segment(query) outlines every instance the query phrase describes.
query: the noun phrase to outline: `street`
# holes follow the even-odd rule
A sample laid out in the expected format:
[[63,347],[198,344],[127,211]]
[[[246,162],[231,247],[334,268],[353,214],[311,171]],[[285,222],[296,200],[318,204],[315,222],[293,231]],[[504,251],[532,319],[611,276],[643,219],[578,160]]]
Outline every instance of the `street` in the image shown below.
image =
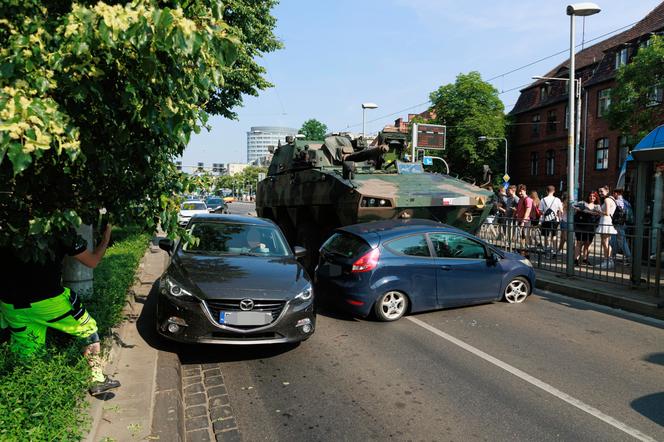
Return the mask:
[[[319,313],[316,334],[302,345],[262,347],[201,346],[178,347],[183,369],[201,363],[220,368],[243,440],[485,440],[664,440],[664,350],[664,323],[547,292],[539,291],[523,304],[497,303],[411,315],[391,324],[355,319],[339,312],[324,310]],[[233,211],[247,209],[231,203]]]

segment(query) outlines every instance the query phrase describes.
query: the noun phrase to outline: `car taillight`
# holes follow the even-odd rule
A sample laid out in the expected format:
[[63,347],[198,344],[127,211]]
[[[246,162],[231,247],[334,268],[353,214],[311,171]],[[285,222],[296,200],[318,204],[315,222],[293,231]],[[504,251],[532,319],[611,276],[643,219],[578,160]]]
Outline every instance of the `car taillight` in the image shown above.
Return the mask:
[[377,248],[370,251],[361,257],[353,263],[351,272],[354,273],[366,272],[375,269],[378,264],[380,253],[379,249]]

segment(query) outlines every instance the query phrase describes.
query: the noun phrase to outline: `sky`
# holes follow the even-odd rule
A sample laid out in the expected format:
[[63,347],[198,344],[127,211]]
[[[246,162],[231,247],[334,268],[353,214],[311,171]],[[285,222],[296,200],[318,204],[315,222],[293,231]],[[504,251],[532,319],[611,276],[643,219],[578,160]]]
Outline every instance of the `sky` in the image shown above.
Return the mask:
[[[210,118],[211,130],[193,134],[182,158],[183,165],[246,162],[246,132],[253,126],[280,126],[300,128],[305,120],[314,118],[326,124],[329,131],[362,131],[362,102],[375,102],[379,108],[366,111],[366,133],[375,133],[401,116],[426,110],[430,93],[443,85],[454,82],[457,74],[477,71],[499,91],[507,113],[514,107],[521,88],[533,81],[532,76],[543,75],[567,58],[567,52],[515,72],[511,71],[569,48],[570,17],[564,12],[570,1],[548,0],[283,0],[272,11],[278,22],[274,33],[285,47],[256,60],[267,69],[266,78],[276,86],[260,93],[258,97],[245,97],[243,107],[236,109],[239,119]],[[602,10],[599,14],[577,20],[577,44],[614,32],[639,20],[659,4],[661,0],[596,0]]]

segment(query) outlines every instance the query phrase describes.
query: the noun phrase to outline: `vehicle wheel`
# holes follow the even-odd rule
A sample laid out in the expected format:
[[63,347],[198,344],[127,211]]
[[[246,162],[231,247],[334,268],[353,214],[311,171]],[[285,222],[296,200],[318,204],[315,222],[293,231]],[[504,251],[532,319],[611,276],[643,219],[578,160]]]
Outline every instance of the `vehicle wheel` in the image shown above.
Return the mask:
[[522,303],[527,297],[530,293],[531,288],[529,282],[523,277],[516,277],[510,281],[507,285],[505,289],[503,298],[506,302],[511,303]]
[[378,298],[374,306],[374,311],[377,317],[381,321],[395,321],[401,318],[407,311],[409,302],[406,295],[397,291],[389,291]]

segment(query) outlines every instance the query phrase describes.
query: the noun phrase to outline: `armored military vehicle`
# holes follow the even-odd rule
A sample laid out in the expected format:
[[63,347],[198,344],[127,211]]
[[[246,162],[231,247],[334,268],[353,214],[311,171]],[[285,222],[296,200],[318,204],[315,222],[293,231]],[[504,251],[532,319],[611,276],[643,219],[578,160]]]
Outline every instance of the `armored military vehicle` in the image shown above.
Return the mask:
[[346,136],[329,136],[323,141],[311,141],[287,137],[286,144],[276,147],[266,178],[258,183],[256,198],[257,215],[273,220],[281,227],[290,244],[304,246],[309,251],[305,264],[310,270],[316,263],[318,249],[333,229],[341,226],[374,220],[401,218],[423,218],[435,220],[472,232],[476,231],[490,210],[491,191],[448,175],[425,172],[421,163],[401,161],[407,144],[406,135],[402,133],[380,133],[376,145],[367,146],[363,138],[352,140]]

